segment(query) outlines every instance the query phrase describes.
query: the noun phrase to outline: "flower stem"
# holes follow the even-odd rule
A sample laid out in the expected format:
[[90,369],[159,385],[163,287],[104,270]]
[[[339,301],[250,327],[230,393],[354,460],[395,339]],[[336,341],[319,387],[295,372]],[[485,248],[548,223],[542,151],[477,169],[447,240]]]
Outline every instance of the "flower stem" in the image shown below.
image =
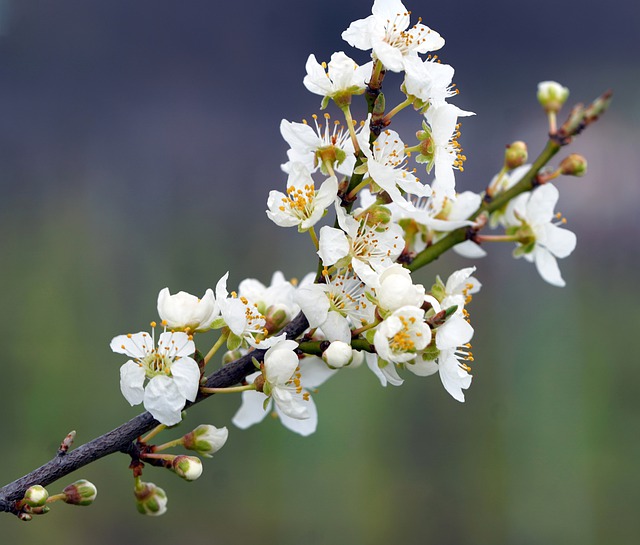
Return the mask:
[[474,239],[478,242],[517,242],[521,239],[515,235],[477,235]]
[[354,123],[351,114],[349,105],[345,105],[342,109],[345,116],[346,121],[352,141],[354,148],[355,154],[358,154],[360,150],[355,131]]
[[222,333],[220,337],[212,347],[204,358],[204,362],[205,366],[217,351],[226,341],[229,335],[229,331],[228,329]]
[[[553,140],[549,140],[545,147],[529,170],[518,183],[505,192],[499,194],[494,198],[484,202],[468,219],[474,220],[483,213],[489,214],[501,208],[518,195],[524,192],[532,190],[536,183],[537,174],[561,148],[560,144]],[[410,271],[414,271],[430,263],[457,244],[467,240],[470,227],[462,227],[453,231],[437,242],[421,251],[407,267]]]
[[347,200],[355,200],[357,193],[365,187],[370,183],[368,178],[367,178],[363,180],[346,195]]
[[183,445],[183,437],[180,437],[180,438],[173,440],[157,446],[153,447],[155,453],[156,452],[157,452],[178,446]]
[[220,388],[211,388],[201,387],[199,391],[204,394],[214,394],[233,393],[237,393],[246,391],[255,390],[256,388],[255,384],[248,384],[243,386]]
[[384,119],[385,125],[389,123],[392,117],[393,117],[405,108],[413,104],[413,100],[408,98],[406,100],[396,106],[385,115]]
[[317,235],[313,226],[311,227],[310,227],[308,231],[309,233],[316,250],[320,249],[319,248],[319,243]]
[[163,424],[160,424],[150,431],[147,435],[140,439],[141,444],[142,443],[148,443],[148,441],[157,435],[164,430],[167,426]]
[[166,454],[146,453],[141,453],[140,457],[143,458],[151,459],[166,460],[171,461],[176,458],[176,455],[172,454]]

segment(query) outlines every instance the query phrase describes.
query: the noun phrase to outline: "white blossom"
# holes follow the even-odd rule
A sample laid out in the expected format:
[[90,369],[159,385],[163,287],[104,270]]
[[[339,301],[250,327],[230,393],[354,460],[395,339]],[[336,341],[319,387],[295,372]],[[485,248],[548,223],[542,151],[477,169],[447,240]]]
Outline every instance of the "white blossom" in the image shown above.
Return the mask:
[[535,262],[537,270],[544,280],[553,285],[561,287],[565,285],[555,258],[564,258],[571,254],[576,245],[576,235],[572,232],[558,226],[556,222],[562,223],[554,213],[555,206],[559,197],[559,193],[556,187],[551,184],[545,184],[531,192],[520,195],[510,202],[505,213],[505,223],[508,227],[507,232],[522,237],[522,241],[514,251],[514,257],[522,257],[531,262]]
[[[304,419],[295,418],[288,415],[276,403],[275,412],[284,426],[298,434],[305,436],[312,434],[317,429],[318,416],[317,409],[312,397],[308,395],[307,389],[317,388],[338,371],[328,369],[326,364],[318,357],[305,357],[299,362],[300,372],[301,393],[308,417]],[[242,393],[242,404],[231,421],[238,427],[244,429],[260,422],[271,412],[273,405],[271,398],[265,404],[265,395],[260,392],[250,390]],[[260,373],[258,372],[247,377],[247,383],[253,383]],[[307,393],[307,401],[303,399]]]
[[371,76],[372,66],[371,61],[362,66],[360,66],[343,52],[332,53],[331,59],[328,65],[318,63],[314,54],[309,55],[305,68],[308,74],[304,77],[303,83],[310,92],[323,96],[322,106],[324,110],[330,98],[339,103],[343,101],[349,104],[351,95],[362,94],[366,88],[366,83]]
[[[200,376],[200,370],[196,361],[190,357],[195,351],[195,344],[185,332],[165,332],[160,335],[156,349],[153,333],[140,332],[135,334],[121,335],[112,339],[110,346],[114,352],[124,354],[132,358],[120,368],[120,384],[123,395],[131,405],[143,404],[156,420],[165,425],[174,425],[181,421],[181,412],[187,401],[194,401],[198,392]],[[150,381],[144,385],[146,378]]]
[[[458,118],[475,115],[473,112],[468,112],[450,104],[444,104],[436,107],[430,107],[424,115],[429,127],[423,126],[431,139],[430,143],[433,150],[424,160],[427,164],[427,172],[431,172],[431,168],[435,167],[435,180],[432,185],[433,192],[443,197],[455,197],[455,186],[454,169],[462,170],[465,157],[458,141],[460,134],[459,129]],[[422,160],[419,155],[415,160]]]
[[305,121],[301,123],[290,122],[283,119],[280,125],[281,134],[290,147],[286,154],[290,160],[281,167],[287,174],[294,163],[302,163],[311,174],[320,169],[325,175],[329,174],[325,165],[327,161],[336,172],[347,176],[351,176],[356,161],[354,149],[350,134],[344,125],[337,122],[330,124],[329,114],[325,114],[325,125],[318,124],[317,117],[314,113],[313,117],[315,129]]
[[440,49],[444,44],[444,39],[436,32],[421,23],[416,24],[408,29],[410,22],[410,14],[400,0],[374,0],[371,16],[354,22],[342,34],[342,38],[353,47],[363,50],[372,50],[372,55],[381,61],[385,68],[394,72],[399,72],[406,69],[406,58],[417,57],[418,53],[424,53]]
[[330,266],[336,264],[339,268],[351,266],[359,278],[372,288],[377,286],[379,274],[391,265],[401,253],[404,246],[402,228],[394,223],[384,225],[368,225],[365,217],[359,221],[347,214],[341,206],[336,203],[337,219],[341,229],[325,226],[321,228],[318,254],[322,260],[324,266]]
[[338,188],[338,182],[334,175],[324,181],[318,190],[315,189],[314,181],[307,169],[302,163],[292,163],[287,182],[287,195],[275,190],[270,191],[267,203],[268,207],[267,215],[273,222],[282,227],[288,227],[297,226],[299,232],[307,231],[321,219],[325,213],[328,206],[336,199]]
[[431,329],[424,321],[424,310],[411,306],[406,306],[398,309],[389,316],[377,327],[374,337],[374,345],[380,358],[391,363],[403,363],[414,359],[418,353],[426,348],[431,340]]

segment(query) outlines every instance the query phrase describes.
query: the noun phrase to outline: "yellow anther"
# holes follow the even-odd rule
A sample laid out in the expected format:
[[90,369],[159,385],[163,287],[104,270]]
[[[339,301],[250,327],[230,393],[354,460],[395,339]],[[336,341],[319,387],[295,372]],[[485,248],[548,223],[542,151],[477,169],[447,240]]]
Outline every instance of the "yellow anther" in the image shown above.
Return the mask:
[[150,322],[150,326],[153,328],[155,328],[157,324],[155,323],[157,322],[154,321]]

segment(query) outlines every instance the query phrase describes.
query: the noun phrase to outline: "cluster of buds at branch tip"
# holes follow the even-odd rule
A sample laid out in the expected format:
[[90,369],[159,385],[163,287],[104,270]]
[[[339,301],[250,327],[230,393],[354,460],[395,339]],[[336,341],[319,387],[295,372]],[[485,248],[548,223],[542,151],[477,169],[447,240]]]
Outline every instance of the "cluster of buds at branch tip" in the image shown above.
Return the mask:
[[597,120],[608,108],[612,99],[612,91],[608,90],[593,101],[590,105],[585,108],[583,104],[578,104],[572,109],[568,118],[555,135],[552,135],[553,139],[561,146],[567,145],[571,142],[573,137],[579,134],[589,125]]

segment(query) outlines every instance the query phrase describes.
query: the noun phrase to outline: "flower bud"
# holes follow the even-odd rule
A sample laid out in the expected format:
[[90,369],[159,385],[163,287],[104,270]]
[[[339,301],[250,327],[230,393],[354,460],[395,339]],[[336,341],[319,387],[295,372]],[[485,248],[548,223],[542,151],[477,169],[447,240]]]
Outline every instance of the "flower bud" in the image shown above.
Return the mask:
[[43,506],[46,502],[49,496],[48,492],[45,488],[40,485],[34,485],[27,489],[24,496],[23,502],[31,508]]
[[329,346],[322,354],[322,358],[331,368],[341,368],[349,364],[353,357],[353,351],[350,345],[341,341],[332,341]]
[[230,351],[226,351],[222,357],[222,364],[225,365],[234,361],[242,357],[244,354],[242,351],[238,350],[228,350]]
[[586,159],[582,156],[578,154],[570,154],[560,163],[560,167],[561,174],[565,175],[574,176],[582,176],[586,174],[587,168],[587,163]]
[[424,300],[425,291],[423,286],[419,284],[414,285],[409,271],[401,265],[395,264],[385,270],[379,277],[380,287],[376,289],[376,294],[380,308],[393,312],[402,306],[421,306]]
[[526,143],[522,141],[516,141],[506,147],[504,164],[507,169],[512,170],[526,163],[528,156],[528,152]]
[[558,112],[569,96],[569,89],[554,81],[545,81],[539,83],[538,86],[537,96],[538,100],[546,112]]
[[97,495],[97,489],[91,482],[81,479],[64,488],[63,493],[64,495],[63,502],[74,505],[87,506],[93,503]]
[[268,308],[265,315],[266,322],[265,327],[270,334],[278,332],[287,324],[290,319],[286,305],[279,304],[277,305],[273,305]]
[[219,313],[219,310],[214,297],[213,291],[208,289],[202,299],[188,293],[180,291],[177,294],[171,295],[168,288],[164,288],[158,295],[157,307],[159,315],[169,329],[174,329],[196,331],[205,331],[211,328],[212,323]]
[[179,476],[188,481],[193,481],[200,477],[203,471],[202,464],[199,458],[185,455],[180,455],[173,459],[171,469]]
[[374,204],[368,208],[362,213],[355,218],[359,220],[364,217],[368,226],[375,227],[384,230],[386,225],[390,222],[392,217],[391,212],[386,206],[379,204]]
[[136,507],[141,514],[153,516],[159,516],[165,513],[167,509],[166,505],[168,500],[166,494],[163,490],[152,483],[148,483],[138,482],[134,490],[134,494],[136,499]]
[[183,437],[183,446],[187,449],[197,451],[201,456],[209,457],[223,447],[227,440],[228,436],[228,429],[225,427],[219,429],[212,425],[200,425],[191,432]]

